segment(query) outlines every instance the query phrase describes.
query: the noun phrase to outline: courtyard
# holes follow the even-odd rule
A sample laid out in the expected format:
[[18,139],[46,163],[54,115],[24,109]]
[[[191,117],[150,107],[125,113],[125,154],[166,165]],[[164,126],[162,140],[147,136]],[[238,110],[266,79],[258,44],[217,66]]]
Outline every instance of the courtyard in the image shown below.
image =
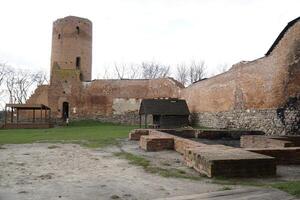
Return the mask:
[[218,177],[210,179],[200,175],[194,170],[183,164],[182,156],[174,151],[146,152],[140,148],[137,142],[128,140],[128,133],[136,126],[130,126],[101,123],[90,121],[72,122],[68,127],[58,127],[51,129],[39,129],[0,130],[0,199],[170,199],[225,199],[240,199],[296,199],[300,194],[300,167],[296,165],[278,165],[277,170],[277,176],[266,178],[230,178]]

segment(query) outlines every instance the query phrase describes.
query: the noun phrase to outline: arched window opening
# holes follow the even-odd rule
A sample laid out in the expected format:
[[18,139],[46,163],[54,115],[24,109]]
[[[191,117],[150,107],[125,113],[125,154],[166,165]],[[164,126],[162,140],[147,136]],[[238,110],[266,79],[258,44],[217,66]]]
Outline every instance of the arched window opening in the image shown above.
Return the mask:
[[58,39],[61,39],[61,34],[58,34]]
[[77,34],[81,33],[80,32],[80,30],[79,26],[76,26]]

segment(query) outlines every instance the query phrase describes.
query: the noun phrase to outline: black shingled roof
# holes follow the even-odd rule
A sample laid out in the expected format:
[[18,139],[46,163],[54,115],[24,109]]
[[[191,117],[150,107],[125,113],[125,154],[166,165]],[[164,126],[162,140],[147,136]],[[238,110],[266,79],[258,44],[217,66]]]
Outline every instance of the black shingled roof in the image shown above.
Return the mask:
[[140,115],[146,114],[159,115],[189,115],[190,113],[187,105],[185,100],[173,99],[143,99],[141,103],[140,109],[139,112]]
[[289,22],[285,28],[284,28],[276,39],[275,41],[272,45],[268,51],[265,55],[267,56],[271,54],[271,53],[280,41],[284,36],[287,31],[296,23],[300,20],[300,17],[297,18]]

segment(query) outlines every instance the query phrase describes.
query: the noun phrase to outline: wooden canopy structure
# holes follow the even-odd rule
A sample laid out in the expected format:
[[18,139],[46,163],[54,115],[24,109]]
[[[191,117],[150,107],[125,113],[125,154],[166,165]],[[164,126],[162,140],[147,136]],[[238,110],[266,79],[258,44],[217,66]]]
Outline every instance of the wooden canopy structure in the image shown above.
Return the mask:
[[[4,127],[7,128],[48,128],[52,127],[51,122],[51,109],[47,106],[43,104],[6,104],[5,109],[5,122]],[[24,111],[21,115],[21,111]]]
[[190,123],[188,119],[190,114],[187,104],[185,100],[177,99],[143,99],[141,103],[139,112],[140,118],[140,128],[142,125],[142,115],[144,115],[145,123],[145,128],[147,128],[148,127],[147,118],[148,115],[152,115],[153,125],[154,128],[173,128],[186,126]]

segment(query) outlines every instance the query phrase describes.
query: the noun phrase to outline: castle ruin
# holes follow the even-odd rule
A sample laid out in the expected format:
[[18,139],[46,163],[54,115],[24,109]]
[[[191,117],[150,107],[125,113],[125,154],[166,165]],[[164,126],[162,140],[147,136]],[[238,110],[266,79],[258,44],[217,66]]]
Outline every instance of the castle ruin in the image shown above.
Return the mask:
[[191,122],[205,127],[261,130],[269,134],[300,134],[300,18],[291,21],[284,29],[264,57],[250,62],[242,62],[232,66],[230,70],[214,77],[197,82],[186,88],[182,84],[171,78],[119,80],[91,80],[92,68],[92,22],[87,19],[71,16],[56,20],[53,24],[50,85],[40,85],[28,100],[28,104],[44,104],[50,106],[53,118],[88,119],[94,119],[107,122],[138,123],[138,110],[142,99],[149,98],[178,98],[187,100],[189,109],[192,113]]

